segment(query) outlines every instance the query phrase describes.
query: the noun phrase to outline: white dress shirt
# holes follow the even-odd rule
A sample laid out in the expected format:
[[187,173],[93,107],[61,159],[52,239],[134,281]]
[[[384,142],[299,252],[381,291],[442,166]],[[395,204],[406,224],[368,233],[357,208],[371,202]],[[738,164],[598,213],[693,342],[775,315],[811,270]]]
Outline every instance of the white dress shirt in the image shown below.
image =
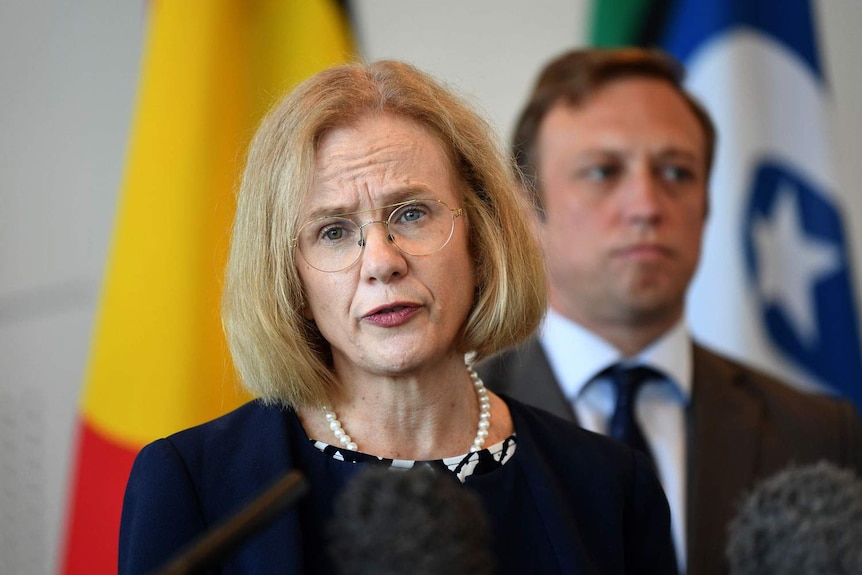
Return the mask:
[[595,379],[598,373],[615,363],[650,366],[665,376],[647,382],[638,393],[635,410],[636,416],[651,450],[671,510],[672,532],[680,573],[685,573],[686,557],[685,553],[686,439],[685,410],[690,400],[692,383],[692,343],[689,331],[682,320],[655,342],[635,357],[625,357],[609,343],[550,308],[539,333],[539,340],[548,358],[551,368],[565,395],[571,403],[582,427],[604,434],[615,404],[614,387],[607,377]]

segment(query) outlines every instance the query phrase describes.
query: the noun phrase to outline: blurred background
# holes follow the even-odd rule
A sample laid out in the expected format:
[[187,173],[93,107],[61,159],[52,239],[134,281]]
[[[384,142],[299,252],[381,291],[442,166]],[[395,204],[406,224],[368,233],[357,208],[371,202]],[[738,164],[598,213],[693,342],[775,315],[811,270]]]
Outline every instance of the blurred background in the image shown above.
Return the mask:
[[[152,6],[143,0],[5,1],[0,6],[0,251],[0,573],[53,573],[60,572],[75,483],[84,399],[92,343],[97,336],[97,320],[121,192],[134,184],[127,179],[135,111],[143,92],[141,76]],[[439,77],[473,102],[506,139],[539,68],[560,51],[588,43],[592,4],[587,0],[443,0],[407,2],[400,0],[360,0],[351,4],[353,33],[358,53],[366,59],[389,57],[406,60]],[[862,5],[856,0],[820,0],[812,3],[828,106],[824,119],[832,169],[826,180],[838,196],[851,272],[849,286],[862,286],[862,250],[852,248],[862,242],[862,157],[862,68],[858,60],[862,45]],[[742,356],[745,347],[758,351],[762,343],[723,343],[699,320],[695,333],[728,353]],[[853,287],[853,304],[842,312],[857,324],[859,291]],[[112,386],[121,391],[130,381],[120,372],[113,372]],[[768,352],[749,359],[767,368],[773,367]],[[818,387],[813,376],[802,373],[799,385]],[[145,433],[134,432],[125,447],[133,448]],[[118,326],[135,333],[136,323],[132,317]],[[81,538],[98,542],[98,532],[82,532]],[[695,309],[702,309],[711,296],[704,294]],[[103,473],[98,465],[80,476]],[[713,246],[723,241],[721,236],[710,238]],[[713,203],[718,194],[713,180]],[[162,325],[168,336],[173,327]]]

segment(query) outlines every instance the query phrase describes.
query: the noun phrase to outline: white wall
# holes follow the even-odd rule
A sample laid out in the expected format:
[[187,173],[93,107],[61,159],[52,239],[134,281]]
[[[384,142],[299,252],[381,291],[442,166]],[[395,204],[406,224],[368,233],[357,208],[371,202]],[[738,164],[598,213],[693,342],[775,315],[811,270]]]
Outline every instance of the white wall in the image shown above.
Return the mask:
[[856,291],[860,295],[858,301],[862,302],[862,230],[862,66],[859,61],[860,51],[862,47],[862,4],[856,0],[820,0],[815,2],[818,8],[817,12],[819,29],[823,31],[821,46],[827,66],[826,73],[833,90],[835,104],[834,141],[835,158],[839,188],[845,201],[847,220],[851,236],[850,251],[856,261],[854,271]]
[[53,574],[57,554],[76,404],[83,373],[99,283],[108,242],[134,96],[143,27],[143,6],[141,2],[34,0],[5,0],[0,7],[0,262],[0,574]]
[[[86,0],[67,2],[60,0],[4,1],[0,6],[0,321],[0,573],[53,573],[57,563],[77,403],[121,174],[134,99],[146,10],[144,1]],[[360,37],[369,58],[395,57],[411,61],[451,83],[483,109],[505,138],[538,68],[551,56],[583,41],[582,23],[587,0],[437,0],[433,1],[359,0],[357,11]],[[855,246],[862,240],[862,200],[858,191],[862,168],[857,150],[862,149],[862,71],[856,60],[862,46],[862,7],[857,0],[819,0],[818,9],[826,34],[824,47],[837,105],[836,139],[839,176],[850,210],[850,227]],[[857,249],[857,283],[862,287],[862,253]]]

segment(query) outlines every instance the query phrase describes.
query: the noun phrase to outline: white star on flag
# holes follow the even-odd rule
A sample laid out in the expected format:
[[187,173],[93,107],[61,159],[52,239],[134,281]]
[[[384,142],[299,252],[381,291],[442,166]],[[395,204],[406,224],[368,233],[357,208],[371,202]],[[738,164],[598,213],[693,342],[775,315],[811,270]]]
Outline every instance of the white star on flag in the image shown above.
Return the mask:
[[818,331],[814,309],[813,294],[814,284],[821,278],[840,269],[841,256],[837,246],[806,235],[803,231],[795,190],[785,183],[778,191],[772,219],[761,218],[753,224],[753,238],[757,261],[761,264],[758,276],[759,289],[764,302],[776,304],[784,311],[802,341],[809,343],[816,342]]

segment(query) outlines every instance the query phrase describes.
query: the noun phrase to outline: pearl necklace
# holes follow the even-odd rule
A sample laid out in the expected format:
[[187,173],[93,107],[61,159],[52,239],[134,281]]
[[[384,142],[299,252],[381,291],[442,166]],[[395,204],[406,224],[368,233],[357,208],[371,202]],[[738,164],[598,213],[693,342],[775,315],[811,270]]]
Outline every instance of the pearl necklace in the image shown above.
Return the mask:
[[[480,412],[477,432],[469,451],[476,452],[481,450],[489,434],[490,420],[490,400],[482,380],[471,366],[467,364],[467,369],[472,381],[479,402]],[[329,427],[340,444],[345,448],[352,451],[358,451],[357,445],[346,432],[337,417],[335,412],[327,406],[323,406],[324,415]]]

